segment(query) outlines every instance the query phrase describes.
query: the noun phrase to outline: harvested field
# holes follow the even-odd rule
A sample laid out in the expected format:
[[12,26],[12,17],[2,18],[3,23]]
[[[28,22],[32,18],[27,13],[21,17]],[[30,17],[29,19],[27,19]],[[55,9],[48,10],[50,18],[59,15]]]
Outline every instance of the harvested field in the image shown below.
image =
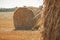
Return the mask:
[[40,40],[40,35],[39,37],[40,33],[39,31],[12,31],[10,32],[0,32],[0,40]]
[[28,30],[24,31],[20,30],[14,31],[15,28],[13,22],[13,16],[14,12],[0,12],[0,40],[40,40],[40,36],[38,35],[40,35],[40,31],[26,31]]
[[14,29],[13,20],[13,13],[15,12],[0,12],[0,31],[10,31]]
[[0,31],[0,40],[38,40],[36,39],[40,40],[40,36],[38,35],[40,35],[40,31],[21,31],[19,30],[15,31],[11,30],[13,31]]

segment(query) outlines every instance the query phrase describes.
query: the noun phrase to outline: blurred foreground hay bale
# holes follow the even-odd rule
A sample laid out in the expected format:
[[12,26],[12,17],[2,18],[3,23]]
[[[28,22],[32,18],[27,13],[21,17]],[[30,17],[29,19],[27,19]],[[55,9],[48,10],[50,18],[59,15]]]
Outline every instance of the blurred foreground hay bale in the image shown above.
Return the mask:
[[[41,38],[40,36],[41,40],[60,40],[60,0],[44,0],[43,10],[43,14],[41,16],[42,19],[37,22],[38,24],[36,25],[39,25],[40,29],[40,34]],[[42,20],[42,21],[41,22],[41,20]],[[42,25],[41,26],[41,24],[42,24]]]
[[44,40],[60,40],[60,0],[45,0],[44,5],[44,27],[45,31],[44,29],[45,32],[43,36],[44,38]]
[[14,21],[14,25],[16,29],[27,30],[31,30],[34,25],[36,21],[37,20],[33,20],[34,16],[34,13],[30,10],[26,8],[18,8],[16,12],[14,14],[13,19]]

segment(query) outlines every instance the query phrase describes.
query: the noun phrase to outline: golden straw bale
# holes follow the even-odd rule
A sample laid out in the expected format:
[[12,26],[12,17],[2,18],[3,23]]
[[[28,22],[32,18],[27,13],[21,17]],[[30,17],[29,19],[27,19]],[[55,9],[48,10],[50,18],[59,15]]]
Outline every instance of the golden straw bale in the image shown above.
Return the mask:
[[35,20],[33,20],[34,16],[33,12],[30,10],[26,8],[18,8],[14,14],[13,18],[14,20],[14,25],[17,30],[19,29],[24,30],[31,30],[35,23]]

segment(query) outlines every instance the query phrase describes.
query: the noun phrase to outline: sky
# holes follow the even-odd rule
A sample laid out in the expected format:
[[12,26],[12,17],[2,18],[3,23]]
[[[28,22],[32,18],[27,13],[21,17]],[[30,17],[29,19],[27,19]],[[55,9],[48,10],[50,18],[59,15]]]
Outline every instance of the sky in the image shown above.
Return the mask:
[[38,7],[42,5],[43,5],[43,0],[0,0],[0,8],[9,8],[18,7],[29,6]]

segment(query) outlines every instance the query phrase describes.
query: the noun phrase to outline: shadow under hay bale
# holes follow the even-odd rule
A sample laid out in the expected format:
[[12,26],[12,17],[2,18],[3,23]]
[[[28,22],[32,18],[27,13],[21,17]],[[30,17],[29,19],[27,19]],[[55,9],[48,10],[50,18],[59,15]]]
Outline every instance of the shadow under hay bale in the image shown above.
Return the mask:
[[35,24],[36,20],[33,20],[34,16],[33,12],[30,10],[26,8],[18,8],[16,12],[15,12],[13,16],[14,24],[16,30],[32,30],[32,29]]

